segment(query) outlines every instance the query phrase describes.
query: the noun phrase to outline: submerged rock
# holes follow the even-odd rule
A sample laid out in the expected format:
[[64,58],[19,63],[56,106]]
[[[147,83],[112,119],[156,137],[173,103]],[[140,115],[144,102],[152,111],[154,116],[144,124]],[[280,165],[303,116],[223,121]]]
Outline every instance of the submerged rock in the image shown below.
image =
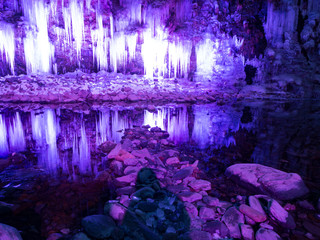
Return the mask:
[[299,175],[295,173],[288,173],[269,167],[258,164],[236,164],[227,168],[225,174],[240,185],[249,189],[257,193],[261,193],[266,194],[274,198],[282,200],[291,200],[302,196],[310,192]]
[[3,240],[22,240],[22,238],[20,234],[17,229],[8,225],[0,223],[0,239]]
[[99,239],[109,238],[116,227],[116,225],[112,218],[104,215],[92,215],[86,217],[82,219],[81,223],[86,233],[90,236]]

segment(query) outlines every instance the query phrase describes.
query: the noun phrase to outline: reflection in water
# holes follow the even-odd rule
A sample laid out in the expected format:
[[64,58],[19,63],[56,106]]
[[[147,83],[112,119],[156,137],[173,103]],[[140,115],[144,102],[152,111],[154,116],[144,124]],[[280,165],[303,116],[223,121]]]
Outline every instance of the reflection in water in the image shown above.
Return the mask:
[[159,127],[163,130],[165,130],[170,134],[169,139],[175,143],[179,143],[188,142],[189,140],[188,117],[187,106],[183,106],[181,107],[159,107],[156,112],[150,112],[146,110],[144,112],[144,125],[148,125],[151,127],[155,127],[155,126]]
[[9,133],[10,151],[13,152],[17,151],[21,151],[25,150],[26,145],[25,140],[24,132],[20,116],[19,112],[16,112],[15,117],[14,119],[13,117],[11,124],[10,123]]
[[[38,165],[53,174],[62,173],[74,177],[78,174],[94,175],[102,165],[100,160],[96,161],[95,155],[92,155],[100,144],[106,141],[120,142],[125,129],[138,125],[147,124],[152,127],[157,126],[169,132],[171,140],[177,144],[184,143],[204,149],[210,146],[210,150],[237,145],[237,147],[248,147],[248,154],[254,153],[251,157],[253,161],[290,172],[298,172],[303,176],[318,176],[319,154],[320,137],[318,132],[310,129],[319,129],[320,108],[311,109],[303,105],[293,104],[293,109],[287,110],[288,104],[274,103],[266,104],[249,106],[241,105],[232,107],[228,105],[218,106],[218,104],[165,106],[158,107],[152,112],[123,107],[103,108],[84,113],[78,113],[65,109],[54,109],[37,110],[30,113],[24,113],[16,111],[5,111],[0,114],[0,156],[5,157],[11,152],[28,149],[38,154]],[[249,139],[240,137],[248,132],[252,135],[251,142],[245,142]]]
[[0,157],[7,155],[9,151],[7,140],[7,132],[5,123],[5,119],[3,114],[0,114]]

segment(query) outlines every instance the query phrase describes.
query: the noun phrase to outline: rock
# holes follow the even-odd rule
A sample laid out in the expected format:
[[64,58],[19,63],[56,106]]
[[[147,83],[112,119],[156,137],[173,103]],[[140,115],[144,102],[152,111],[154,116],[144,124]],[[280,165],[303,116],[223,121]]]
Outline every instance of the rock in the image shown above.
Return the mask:
[[131,154],[138,158],[147,159],[147,160],[150,159],[152,160],[153,158],[149,152],[147,148],[146,148],[139,150],[135,150],[131,152]]
[[136,166],[139,162],[139,160],[135,158],[125,158],[127,159],[123,159],[125,160],[123,161],[125,165],[132,166]]
[[252,219],[253,220],[258,223],[263,222],[267,220],[267,216],[264,214],[244,204],[241,204],[239,208],[240,212],[241,212]]
[[207,204],[209,206],[216,206],[214,207],[220,206],[220,204],[219,199],[214,197],[208,196],[203,196],[203,202]]
[[122,148],[120,143],[118,144],[110,151],[108,155],[108,159],[114,159],[119,153]]
[[298,201],[298,205],[305,209],[311,210],[315,210],[314,206],[309,202],[306,200],[302,200],[304,201]]
[[116,193],[118,196],[125,195],[130,195],[135,191],[135,187],[131,186],[127,186],[122,188],[118,188],[116,189]]
[[261,228],[256,232],[255,238],[256,236],[256,240],[280,240],[281,238],[277,233],[272,230]]
[[116,175],[121,176],[123,173],[123,163],[119,161],[115,160],[113,160],[110,164],[110,168],[113,172]]
[[130,140],[126,138],[126,140],[125,138],[122,144],[122,149],[127,150],[125,151],[131,152],[133,149],[133,142]]
[[266,223],[260,223],[260,227],[263,228],[273,230],[273,227],[270,225]]
[[320,224],[318,224],[318,226],[311,222],[312,221],[304,220],[303,223],[304,228],[308,231],[315,236],[319,237],[320,239],[320,226],[319,226]]
[[202,199],[202,195],[201,194],[188,191],[184,192],[183,192],[179,194],[178,195],[178,196],[182,201],[187,202],[194,202]]
[[109,154],[113,148],[114,149],[116,146],[116,144],[115,143],[110,141],[105,141],[107,142],[103,142],[99,147],[103,153],[105,153]]
[[173,175],[172,179],[175,180],[183,180],[185,178],[190,176],[193,172],[193,167],[189,166],[191,167],[186,167],[181,169]]
[[244,223],[244,215],[240,212],[234,207],[232,207],[228,209],[227,210],[224,215],[223,214],[222,220],[226,225],[228,228],[230,232],[230,236],[236,238],[241,238],[241,234],[239,226],[240,223]]
[[126,208],[122,205],[116,202],[115,202],[110,201],[106,203],[104,207],[104,214],[111,216],[115,221],[117,221],[121,222],[123,220],[126,210]]
[[215,211],[213,209],[205,207],[201,207],[199,212],[199,216],[201,219],[208,220],[214,220],[215,218]]
[[217,234],[222,238],[226,237],[229,233],[229,231],[227,227],[223,222],[217,221],[212,221],[205,223],[203,226],[203,230],[212,234]]
[[225,174],[233,180],[243,186],[254,192],[266,194],[275,198],[282,200],[291,200],[302,196],[310,192],[299,175],[294,173],[286,173],[282,171],[269,167],[258,164],[236,164],[227,168]]
[[149,187],[144,187],[140,189],[134,193],[134,197],[135,196],[141,199],[145,199],[150,198],[152,199],[154,197],[155,191],[153,188]]
[[243,239],[246,240],[253,240],[255,239],[254,234],[254,232],[251,226],[249,225],[244,224],[240,224],[240,228],[242,236]]
[[198,216],[198,210],[196,206],[194,206],[194,204],[187,202],[185,202],[184,205],[186,209],[189,214],[190,218],[192,219]]
[[114,157],[116,160],[125,162],[128,159],[134,159],[135,157],[130,153],[123,149],[120,149],[117,155]]
[[131,173],[131,174],[120,177],[118,177],[115,179],[117,184],[121,186],[122,185],[127,185],[131,183],[135,183],[137,175],[136,173]]
[[248,200],[249,202],[250,207],[251,207],[261,213],[265,215],[266,215],[266,214],[261,205],[259,200],[254,196],[249,196]]
[[168,158],[166,161],[166,164],[169,165],[177,164],[180,163],[180,162],[179,158],[175,157],[170,157],[172,158]]
[[283,227],[290,229],[295,229],[296,225],[294,220],[293,217],[275,200],[273,199],[269,201],[269,213],[270,217],[278,223]]
[[[62,238],[63,236],[63,234],[59,233],[53,233],[49,235],[47,239],[48,240],[57,240]],[[4,239],[2,238],[0,238],[0,239]]]
[[194,229],[196,230],[191,230],[189,233],[188,239],[193,240],[211,240],[211,235],[207,232],[199,230],[198,230]]
[[190,182],[189,185],[192,189],[198,192],[204,190],[204,191],[211,190],[211,183],[209,181],[203,180],[199,179],[201,180],[195,180]]
[[157,210],[157,204],[154,202],[143,201],[139,201],[136,205],[135,207],[143,211],[144,212],[153,212]]
[[116,227],[115,222],[111,219],[113,218],[103,215],[92,215],[86,217],[82,219],[81,224],[83,227],[86,233],[90,236],[99,239],[109,238]]
[[17,229],[11,226],[4,224],[0,223],[0,239],[3,240],[22,240],[22,238],[20,234]]
[[256,224],[256,222],[252,219],[249,217],[245,215],[245,222],[250,225],[252,225],[252,226]]
[[87,235],[81,232],[76,234],[72,237],[72,240],[90,240]]

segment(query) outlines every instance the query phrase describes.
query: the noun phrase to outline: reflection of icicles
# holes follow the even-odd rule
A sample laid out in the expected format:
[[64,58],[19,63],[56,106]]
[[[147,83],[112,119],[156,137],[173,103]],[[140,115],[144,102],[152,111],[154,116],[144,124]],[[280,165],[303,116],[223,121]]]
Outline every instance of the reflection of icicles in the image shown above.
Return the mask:
[[22,3],[24,14],[31,24],[37,28],[33,29],[32,25],[26,34],[26,38],[24,40],[24,47],[27,70],[28,73],[37,72],[51,72],[51,67],[52,61],[54,54],[54,46],[50,43],[49,39],[48,32],[49,11],[43,0],[40,0],[35,2],[31,0],[23,0]]
[[80,174],[90,174],[92,171],[91,166],[90,145],[87,138],[85,130],[84,122],[81,123],[80,136],[80,141],[78,140],[79,138],[76,132],[74,135],[73,140],[73,145],[72,150],[73,148],[72,163],[75,172],[79,171]]
[[[14,67],[15,47],[15,41],[14,30],[13,25],[1,22],[0,25],[0,53],[3,61],[7,62],[10,65],[11,69],[11,73],[14,74]],[[3,59],[3,55],[5,55],[5,59]]]
[[146,110],[145,109],[144,116],[144,125],[149,125],[151,128],[156,126],[169,133],[169,139],[177,143],[181,143],[189,141],[188,120],[188,116],[187,109],[184,105],[182,108],[175,108],[177,109],[169,108],[159,108],[156,112],[152,113]]
[[6,156],[9,152],[7,138],[7,131],[5,123],[5,119],[3,115],[1,113],[0,115],[0,157]]
[[82,123],[81,128],[81,137],[79,145],[79,167],[80,173],[84,173],[83,174],[92,172],[91,171],[91,165],[90,148],[88,140],[86,135],[84,123]]
[[192,135],[192,139],[200,148],[204,148],[210,143],[211,139],[211,124],[210,115],[206,109],[196,108],[194,108],[194,123]]
[[60,165],[59,157],[57,147],[57,135],[59,132],[59,123],[56,117],[54,110],[49,109],[42,113],[37,113],[33,112],[31,113],[32,127],[32,137],[36,142],[36,146],[39,152],[39,162],[38,164],[48,170],[51,174],[56,174]]
[[[132,127],[132,123],[126,115],[122,116],[119,112],[119,110],[115,110],[113,111],[107,110],[109,111],[105,111],[99,112],[99,114],[98,119],[96,123],[96,142],[97,146],[106,141],[109,140],[109,141],[120,142],[121,139],[123,135],[126,128],[128,128]],[[111,118],[111,123],[110,121]]]
[[11,125],[9,129],[9,137],[10,147],[10,151],[14,152],[15,151],[21,151],[25,150],[26,145],[25,141],[24,132],[20,116],[21,115],[17,112],[12,124]]

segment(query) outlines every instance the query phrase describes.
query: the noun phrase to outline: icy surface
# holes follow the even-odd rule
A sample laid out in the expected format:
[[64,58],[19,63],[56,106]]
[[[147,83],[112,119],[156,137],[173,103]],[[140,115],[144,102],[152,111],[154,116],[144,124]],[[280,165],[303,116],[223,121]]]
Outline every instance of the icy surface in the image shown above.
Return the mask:
[[[10,65],[11,73],[14,74],[14,66],[15,48],[15,41],[14,28],[12,24],[8,24],[6,23],[0,22],[0,50],[1,58]],[[2,57],[5,56],[5,58]]]

